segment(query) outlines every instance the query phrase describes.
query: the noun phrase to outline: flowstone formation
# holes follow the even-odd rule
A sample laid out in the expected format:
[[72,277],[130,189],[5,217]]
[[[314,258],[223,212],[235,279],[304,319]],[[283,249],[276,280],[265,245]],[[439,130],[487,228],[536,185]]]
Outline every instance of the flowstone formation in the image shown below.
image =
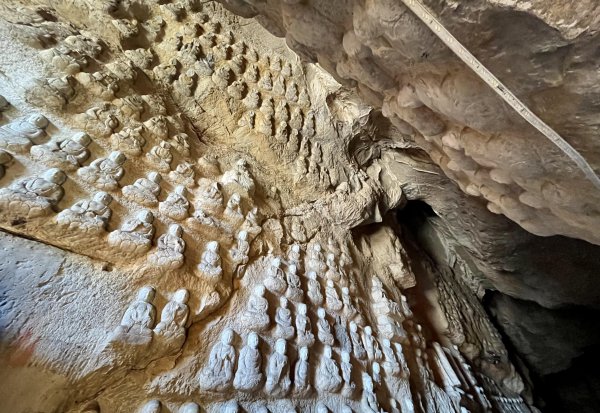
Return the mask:
[[[437,118],[424,96],[410,84],[386,97],[376,94],[392,86],[391,76],[369,70],[372,56],[400,61],[399,56],[361,40],[363,33],[381,41],[375,18],[388,18],[393,33],[399,13],[384,14],[388,3],[354,11],[365,26],[332,42],[329,22],[315,30],[321,20],[306,3],[287,1],[280,5],[225,2],[242,16],[265,14],[260,23],[283,35],[278,19],[286,20],[287,42],[303,59],[318,52],[323,67],[339,57],[339,71],[362,79],[372,93],[367,103],[383,102],[386,119],[316,65],[303,61],[256,21],[239,17],[212,1],[104,1],[71,0],[23,2],[12,0],[0,6],[0,223],[2,246],[0,313],[1,345],[0,397],[5,411],[18,412],[365,412],[535,412],[532,383],[519,359],[515,360],[482,303],[481,291],[490,285],[471,270],[486,261],[484,252],[467,264],[462,255],[453,258],[464,271],[444,267],[426,239],[423,249],[393,212],[437,185],[443,194],[432,203],[461,198],[440,172],[444,171],[464,189],[477,187],[470,178],[482,178],[476,194],[488,197],[488,208],[509,216],[526,209],[528,220],[515,220],[534,233],[561,233],[595,241],[594,228],[587,220],[566,220],[563,205],[544,208],[529,205],[541,195],[529,187],[524,208],[509,191],[524,183],[498,165],[485,173],[457,173],[466,161],[460,144],[479,132]],[[457,158],[435,168],[420,151],[407,158],[392,149],[414,150],[416,141],[435,159],[433,147],[451,148]],[[552,195],[577,174],[573,171],[562,181],[552,181]],[[562,303],[570,298],[548,293],[547,301]],[[441,236],[449,256],[459,248]],[[500,272],[494,262],[488,263],[491,280]],[[350,7],[335,17],[339,24],[349,17]],[[495,289],[507,287],[497,275]],[[440,223],[440,235],[453,230]],[[326,54],[338,47],[343,56]]]

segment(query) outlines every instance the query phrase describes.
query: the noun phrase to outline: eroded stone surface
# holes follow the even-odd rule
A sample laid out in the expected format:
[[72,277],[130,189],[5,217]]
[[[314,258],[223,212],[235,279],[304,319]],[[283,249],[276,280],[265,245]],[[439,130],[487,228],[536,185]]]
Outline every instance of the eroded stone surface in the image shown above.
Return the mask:
[[[336,2],[224,2],[250,21],[233,15],[214,1],[63,1],[26,3],[13,0],[0,7],[0,68],[8,79],[0,88],[0,227],[3,343],[0,395],[11,412],[238,412],[340,411],[393,412],[533,411],[530,382],[514,366],[504,342],[481,302],[487,288],[552,307],[574,304],[597,308],[598,289],[587,288],[596,261],[586,261],[584,274],[575,275],[572,239],[541,241],[507,219],[489,212],[501,213],[534,234],[563,234],[597,243],[594,195],[564,158],[506,109],[404,7],[392,2],[353,2],[338,8]],[[537,26],[518,50],[533,61],[511,74],[508,86],[523,85],[531,104],[559,123],[562,116],[582,114],[582,106],[550,108],[546,101],[559,91],[593,99],[593,88],[578,92],[592,75],[589,66],[557,74],[558,62],[569,68],[578,60],[554,50],[555,45],[582,51],[586,40],[577,35],[595,33],[595,19],[568,25],[578,10],[564,3],[565,22],[538,2],[518,19],[503,18],[504,2],[477,2],[452,15],[444,3],[436,9],[459,35],[473,29],[487,34],[467,43],[475,51],[487,40],[493,44],[480,59],[505,70],[511,57],[497,52],[514,43],[499,31],[484,31],[495,17],[520,33],[534,20]],[[389,212],[417,199],[426,201],[438,215],[417,230],[418,251]],[[511,339],[540,325],[543,315],[514,327],[509,322],[520,310],[499,298],[494,307],[497,320]],[[573,280],[557,278],[535,249],[542,244],[555,254]],[[563,128],[591,152],[591,121]],[[591,333],[554,368],[564,368],[597,338]],[[517,346],[526,360],[543,373],[554,372],[526,348]],[[361,100],[323,71],[323,67],[344,85],[358,89]],[[257,22],[285,40],[304,62],[282,42],[267,33]],[[552,47],[545,47],[541,33],[553,37]],[[538,75],[539,84],[526,83],[525,75]],[[564,38],[548,33],[545,25],[555,27]],[[586,243],[581,258],[596,251]],[[463,23],[471,15],[480,16],[476,23]],[[533,287],[550,278],[543,290]]]

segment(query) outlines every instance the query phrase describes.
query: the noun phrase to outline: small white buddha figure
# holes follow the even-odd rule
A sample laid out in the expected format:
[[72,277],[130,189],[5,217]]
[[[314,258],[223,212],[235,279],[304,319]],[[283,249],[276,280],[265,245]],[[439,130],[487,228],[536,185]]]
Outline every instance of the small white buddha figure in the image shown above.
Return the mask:
[[181,185],[175,187],[175,190],[169,194],[165,200],[159,203],[159,211],[170,218],[177,221],[181,221],[189,215],[190,202],[186,199],[187,191],[185,186]]
[[112,201],[112,196],[105,192],[101,191],[96,193],[91,200],[81,200],[72,205],[71,207],[60,212],[57,217],[57,221],[59,225],[67,227],[72,230],[76,230],[88,234],[98,234],[105,231],[112,212],[109,205]]
[[119,341],[139,345],[148,344],[152,339],[153,333],[152,328],[154,325],[156,314],[156,309],[152,303],[155,296],[155,288],[147,286],[141,288],[138,292],[136,300],[130,305],[123,316],[121,323],[113,332],[109,341]]
[[202,253],[200,265],[199,263],[198,268],[202,275],[208,278],[213,280],[217,280],[221,279],[223,271],[221,264],[221,258],[219,254],[219,245],[217,241],[209,241],[205,247],[205,251]]
[[263,284],[258,284],[249,298],[246,308],[242,316],[242,322],[245,327],[253,331],[265,331],[268,327],[270,323],[268,312],[269,305],[267,299],[264,297],[265,293],[265,288]]
[[62,198],[64,194],[64,190],[62,186],[66,179],[66,175],[59,168],[52,168],[39,175],[34,176],[22,179],[12,183],[9,187],[0,189],[0,209],[6,218],[13,220],[21,218],[34,218],[44,216],[53,213],[53,209]]
[[168,232],[160,236],[157,241],[157,247],[155,251],[148,256],[148,262],[155,266],[165,269],[175,269],[179,268],[183,265],[184,261],[185,242],[182,238],[183,228],[178,224],[171,224],[168,229]]
[[0,127],[0,148],[8,150],[12,152],[23,153],[27,152],[34,144],[40,144],[46,136],[45,130],[49,124],[48,118],[40,114],[33,114],[23,118],[18,119]]
[[162,180],[162,176],[156,172],[150,172],[146,177],[137,179],[133,184],[123,187],[122,192],[125,198],[126,198],[141,205],[149,207],[158,205],[158,196],[161,190],[160,183]]
[[128,219],[119,229],[111,232],[108,237],[108,242],[110,246],[118,249],[129,256],[136,256],[146,252],[150,249],[151,243],[155,230],[153,224],[154,216],[149,210],[142,210],[132,218]]
[[89,159],[90,153],[87,148],[91,142],[90,136],[85,133],[81,132],[76,134],[72,137],[61,141],[52,141],[47,144],[33,146],[30,151],[32,158],[44,163],[49,166],[57,167],[67,171],[75,170],[81,166],[85,160]]
[[81,179],[95,186],[100,189],[109,191],[117,188],[119,180],[123,177],[124,173],[123,164],[127,158],[120,152],[116,151],[110,154],[107,158],[100,158],[92,162],[89,166],[80,168],[77,173]]

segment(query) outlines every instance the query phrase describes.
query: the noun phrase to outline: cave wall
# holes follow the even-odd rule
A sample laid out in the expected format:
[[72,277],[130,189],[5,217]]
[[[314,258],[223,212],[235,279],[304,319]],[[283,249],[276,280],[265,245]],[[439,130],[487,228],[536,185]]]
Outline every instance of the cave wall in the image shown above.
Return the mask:
[[482,368],[480,351],[462,352],[428,318],[416,311],[418,300],[409,293],[418,286],[411,257],[388,212],[407,201],[402,188],[388,188],[366,172],[373,154],[363,144],[377,135],[372,109],[316,65],[303,62],[279,39],[266,32],[257,21],[236,17],[216,2],[11,1],[0,6],[0,96],[0,202],[2,366],[0,378],[3,409],[13,412],[179,412],[400,411],[405,412],[462,411],[530,411],[531,400],[509,359],[502,360],[507,369],[499,373]]
[[[594,379],[586,370],[577,384],[570,380],[600,338],[593,321],[598,310],[596,191],[561,153],[511,111],[398,2],[250,2],[172,1],[11,0],[0,6],[0,201],[2,366],[0,394],[10,412],[192,412],[387,411],[420,412],[534,411],[554,400],[575,412],[574,388],[591,404]],[[538,1],[529,9],[484,0],[457,7],[441,2],[430,4],[455,35],[594,164],[595,56],[589,51],[596,32],[594,18],[578,20],[582,9],[563,2],[551,10]],[[426,204],[427,214],[411,214],[416,201]],[[303,304],[311,324],[300,334]]]

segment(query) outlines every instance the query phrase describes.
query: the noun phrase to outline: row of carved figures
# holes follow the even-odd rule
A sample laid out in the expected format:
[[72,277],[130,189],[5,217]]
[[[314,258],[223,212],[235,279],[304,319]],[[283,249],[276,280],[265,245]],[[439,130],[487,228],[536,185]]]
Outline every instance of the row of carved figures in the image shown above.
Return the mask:
[[[230,230],[240,226],[247,219],[253,219],[258,210],[254,208],[246,214],[243,213],[240,194],[234,193],[228,200],[225,208],[223,210],[223,197],[218,183],[214,182],[197,194],[197,201],[194,205],[193,219],[187,222],[192,227],[201,224]],[[188,190],[180,185],[162,201],[158,201],[157,195],[160,190],[154,173],[150,173],[147,178],[140,178],[134,184],[123,187],[122,194],[126,198],[148,208],[158,206],[159,211],[166,216],[176,221],[181,221],[190,216],[190,202],[187,198]],[[112,196],[104,191],[100,191],[94,195],[92,199],[79,201],[71,207],[71,212],[65,219],[80,215],[82,209],[92,206],[102,210],[102,218],[103,224],[107,224],[111,216],[110,207]],[[212,217],[223,215],[223,221]]]
[[[20,153],[30,150],[32,158],[49,166],[60,168],[66,171],[71,171],[80,168],[90,155],[89,146],[91,142],[90,136],[82,131],[69,138],[58,142],[54,141],[42,145],[41,143],[46,134],[45,129],[48,125],[48,120],[42,115],[34,114],[13,121],[0,127],[0,148],[11,152]],[[89,165],[82,168],[78,171],[78,175],[85,181],[105,190],[113,190],[118,187],[118,183],[125,173],[123,166],[127,158],[125,154],[131,154],[130,147],[123,143],[130,140],[140,143],[139,139],[133,139],[129,128],[124,128],[121,132],[112,135],[121,137],[119,142],[123,144],[113,145],[113,149],[118,149],[109,154],[106,158],[98,158]],[[159,145],[153,147],[147,155],[149,162],[161,172],[169,172],[169,177],[175,184],[179,184],[189,187],[195,186],[195,172],[192,164],[185,162],[178,164],[175,170],[171,170],[171,164],[173,157],[170,151],[174,144],[162,140]],[[254,182],[245,162],[241,160],[235,164],[234,168],[226,172],[222,178],[224,184],[235,182],[244,188],[249,192],[253,192]],[[178,147],[190,149],[186,134],[179,133],[173,136],[172,140],[178,143]],[[162,178],[156,171],[151,178],[143,178],[158,184]],[[1,159],[4,166],[10,159]]]
[[[241,406],[239,402],[235,400],[230,400],[219,405],[219,412],[224,413],[239,413],[251,411],[255,413],[269,413],[271,411],[264,402],[252,403],[252,407],[245,409]],[[335,410],[330,410],[324,402],[319,401],[315,403],[314,413],[328,413],[334,411],[341,413],[352,413],[352,409],[348,406],[344,404],[335,406]],[[163,408],[162,403],[158,400],[154,399],[148,401],[141,406],[137,413],[161,413]],[[188,402],[181,405],[177,411],[179,413],[199,413],[202,411],[200,406],[194,402]],[[82,413],[100,413],[100,407],[96,405],[88,408]],[[290,413],[299,411],[292,407],[288,407],[286,411]]]
[[[64,192],[62,185],[66,179],[65,173],[56,168],[51,168],[39,176],[31,177],[16,181],[6,188],[0,189],[0,205],[5,214],[13,218],[35,218],[50,214],[63,196]],[[96,235],[104,231],[111,215],[110,203],[113,197],[104,192],[99,192],[90,200],[78,201],[71,207],[58,214],[57,221],[60,225],[86,233]],[[153,213],[147,210],[142,210],[124,223],[120,229],[112,232],[108,235],[108,245],[136,255],[149,251],[154,234]],[[158,263],[164,258],[174,261],[168,265],[180,266],[183,262],[183,251],[186,245],[181,238],[183,228],[177,224],[169,226],[169,232],[158,238],[158,256],[154,257]],[[234,193],[228,204],[224,215],[236,215],[236,224],[246,228],[238,233],[236,256],[240,256],[240,251],[247,251],[245,244],[249,233],[256,234],[260,228],[256,220],[256,211],[250,211],[244,219],[239,205],[240,197]],[[218,227],[217,221],[211,218],[200,209],[194,218],[201,226],[208,223]],[[166,200],[159,208],[170,216],[176,213],[176,202],[171,208]],[[218,244],[209,243],[206,248],[218,255]],[[161,256],[160,250],[171,256],[170,258]],[[239,261],[244,261],[244,257],[238,257]]]
[[[80,132],[67,139],[41,144],[46,136],[45,130],[49,123],[47,118],[39,114],[34,114],[15,120],[0,127],[0,148],[10,152],[19,153],[30,151],[32,158],[52,167],[56,167],[66,171],[79,169],[90,156],[89,146],[92,138],[86,133]],[[137,130],[136,134],[129,128],[125,128],[120,132],[113,134],[111,138],[115,150],[107,157],[94,160],[91,164],[80,169],[77,174],[84,180],[104,190],[113,190],[118,187],[118,183],[125,173],[123,166],[126,160],[126,155],[137,155],[144,141]],[[151,149],[146,158],[159,172],[169,172],[169,177],[174,183],[190,187],[195,185],[195,172],[192,164],[185,162],[178,164],[174,171],[170,169],[173,158],[171,151],[172,147],[189,154],[189,144],[187,134],[180,133],[173,136],[170,141],[163,140]],[[240,159],[230,171],[225,172],[222,178],[224,184],[233,182],[237,183],[251,193],[254,188],[254,181],[244,161]],[[4,155],[0,161],[3,166],[11,160]],[[151,180],[161,179],[156,172]],[[155,117],[150,120],[163,119],[160,117]],[[165,125],[158,129],[164,129],[167,134]],[[219,167],[210,166],[213,170]]]
[[[83,162],[89,158],[90,152],[88,148],[92,141],[91,137],[86,133],[80,132],[67,139],[42,144],[47,136],[46,129],[49,125],[48,119],[43,115],[35,113],[24,117],[16,119],[0,127],[0,147],[15,153],[25,153],[29,150],[33,158],[49,165],[59,167],[66,170],[74,170],[82,166]],[[152,137],[159,140],[158,144],[152,147],[146,157],[148,162],[162,172],[171,171],[171,163],[173,159],[172,148],[184,158],[189,156],[190,150],[189,136],[184,133],[177,133],[168,139],[168,129],[166,120],[164,116],[154,116],[135,128],[125,127],[110,136],[110,143],[113,150],[122,152],[122,162],[116,162],[122,164],[125,160],[124,156],[139,156],[147,140],[143,136]],[[119,101],[126,102],[128,98],[123,98]],[[87,115],[97,117],[97,113]],[[142,103],[135,103],[136,107]]]
[[[213,83],[222,89],[229,88],[231,96],[241,98],[240,94],[246,86],[245,82],[256,84],[264,92],[272,92],[274,96],[285,96],[289,101],[305,107],[310,106],[310,100],[306,92],[305,83],[301,76],[302,72],[299,66],[288,63],[283,63],[280,57],[259,56],[255,49],[250,48],[242,41],[235,42],[231,34],[224,36],[208,31],[199,36],[191,38],[190,42],[184,43],[183,36],[177,37],[175,48],[177,52],[177,58],[154,67],[153,72],[156,79],[172,84],[187,96],[195,94],[194,88],[197,81],[196,76],[212,76]],[[298,84],[303,85],[299,90]]]
[[[379,340],[370,340],[373,337],[371,327],[365,325],[362,338],[358,335],[356,322],[350,321],[350,338],[338,314],[336,315],[335,336],[331,333],[331,329],[326,319],[325,309],[318,309],[318,338],[323,346],[333,345],[336,338],[341,350],[353,355],[361,363],[366,353],[368,360],[372,362],[372,379],[378,379],[382,361],[384,371],[391,376],[407,369],[389,368],[397,363],[388,361],[395,359],[390,354],[392,339],[414,346],[418,363],[424,366],[428,365],[428,356],[425,352],[426,347],[422,332],[421,326],[411,321],[412,315],[405,296],[399,293],[399,302],[390,299],[378,277],[373,276],[371,293],[372,301],[371,306],[376,316]],[[282,294],[290,289],[272,288],[271,292],[279,295],[280,304],[276,312],[275,319],[274,339],[291,339],[296,333],[298,338],[296,342],[299,347],[306,345],[311,346],[314,342],[314,336],[307,326],[310,322],[306,316],[306,305],[297,302],[296,331],[292,325],[291,311],[287,308],[287,298]],[[247,327],[258,327],[257,331],[263,331],[271,324],[267,314],[268,302],[264,297],[265,288],[259,284],[249,301],[247,311],[242,314],[242,326]],[[309,253],[305,261],[308,268],[320,269],[322,274],[325,264],[316,252],[320,252],[320,245],[309,246]],[[266,278],[283,278],[272,275],[280,272],[279,259],[275,258],[272,262]],[[401,391],[406,393],[407,389],[406,383],[399,385],[395,382],[387,385],[391,394]],[[453,386],[460,386],[456,379],[444,379],[449,383],[447,391],[454,395],[457,394]],[[458,404],[457,398],[443,397],[438,394],[442,405]],[[432,374],[423,367],[422,378],[426,383],[432,383]],[[300,263],[298,259],[288,261],[288,272],[295,274],[295,265],[289,262]],[[419,402],[424,405],[431,404],[434,396]],[[300,250],[294,246],[290,250],[290,255]],[[403,326],[404,320],[410,328],[408,334]],[[433,393],[442,391],[430,384]],[[432,358],[438,364],[438,356]],[[450,373],[444,377],[455,377]],[[275,288],[277,283],[272,283]],[[405,405],[403,411],[407,410]]]
[[[370,326],[365,326],[360,334],[358,324],[352,319],[358,313],[351,300],[348,287],[342,287],[343,300],[339,299],[334,282],[344,284],[348,283],[343,271],[352,260],[348,253],[342,251],[334,240],[328,240],[329,252],[325,263],[319,242],[308,247],[307,255],[302,263],[299,245],[295,244],[289,249],[287,275],[284,279],[280,258],[272,258],[264,282],[272,293],[279,297],[280,306],[276,309],[274,336],[279,342],[292,339],[296,335],[296,343],[299,348],[301,366],[307,363],[302,362],[305,352],[315,344],[315,334],[313,334],[310,319],[307,315],[307,306],[302,302],[304,294],[297,275],[297,266],[304,266],[307,271],[309,289],[308,294],[310,303],[317,308],[317,338],[323,349],[324,357],[317,373],[315,385],[320,392],[327,387],[327,381],[332,383],[331,391],[335,393],[341,389],[345,397],[350,397],[356,388],[349,375],[352,370],[351,355],[362,366],[366,363],[371,363],[371,371],[363,385],[368,389],[371,382],[381,383],[381,361],[387,374],[393,375],[401,372],[403,356],[398,357],[393,348],[401,348],[400,343],[393,343],[387,338],[383,338],[381,342],[374,337]],[[271,323],[268,314],[268,301],[264,296],[266,288],[261,284],[256,285],[241,319],[244,328],[256,331],[265,331]],[[369,407],[364,407],[365,411],[379,411],[368,410],[378,405],[377,398],[373,392],[366,391],[362,398]],[[341,356],[341,377],[335,360],[331,358],[332,348],[337,342]],[[324,303],[330,312],[335,315],[335,327],[332,332],[325,309],[318,307]],[[295,329],[286,296],[295,302],[296,310]],[[324,301],[317,275],[327,280],[326,297]],[[208,367],[204,374],[209,376],[205,380],[215,382]],[[273,357],[281,359],[286,353],[277,352],[277,345]],[[249,334],[247,343],[254,346],[255,338]],[[349,334],[342,316],[349,321]],[[373,288],[377,288],[382,284],[377,280]],[[272,396],[267,385],[265,383],[265,391]],[[336,263],[336,254],[340,255],[340,260]],[[344,376],[349,379],[344,385]],[[233,387],[239,389],[234,380]],[[406,339],[406,334],[398,335]],[[339,388],[335,387],[339,380]],[[401,319],[408,317],[403,314]],[[251,391],[257,390],[252,386]]]
[[[309,374],[308,355],[312,344],[298,343],[298,361],[291,376],[291,364],[287,357],[287,341],[283,338],[278,338],[263,375],[261,368],[262,362],[257,333],[251,331],[246,338],[247,345],[240,352],[237,371],[235,367],[236,353],[232,345],[233,330],[225,330],[219,343],[213,348],[207,364],[199,376],[201,388],[211,391],[222,392],[232,388],[254,393],[260,388],[270,397],[283,397],[289,392],[298,395],[308,395],[310,386],[304,394],[305,386],[314,385],[319,394],[340,392],[343,397],[352,399],[358,387],[352,384],[352,354],[359,371],[370,364],[370,373],[361,373],[363,390],[360,400],[362,412],[380,412],[378,397],[392,397],[388,402],[392,412],[400,411],[411,412],[414,408],[408,378],[409,372],[402,350],[402,345],[385,338],[375,339],[369,326],[364,327],[362,339],[357,333],[356,323],[350,322],[351,338],[344,332],[336,331],[336,336],[346,335],[346,338],[337,338],[340,345],[340,358],[339,367],[333,356],[332,346],[321,341],[323,352],[314,378]],[[441,405],[449,406],[461,400],[455,388],[463,385],[452,371],[448,372],[446,356],[433,354],[431,359],[425,352],[425,342],[419,325],[410,322],[410,344],[415,348],[420,380],[427,384],[423,400],[418,396],[419,403],[425,405],[441,398]],[[441,389],[433,384],[433,370],[438,371],[446,390]],[[454,400],[449,396],[440,397],[444,390],[454,395]],[[373,392],[373,385],[382,389]],[[299,312],[304,318],[305,309]],[[302,327],[298,327],[299,338]],[[276,331],[281,329],[278,324]],[[325,311],[319,311],[323,316]]]
[[[106,158],[97,159],[89,165],[78,170],[80,178],[104,190],[116,189],[124,173],[123,165],[126,156],[116,150]],[[50,164],[60,164],[71,163],[77,165],[89,156],[86,146],[89,141],[89,136],[82,133],[61,143],[35,146],[31,150],[33,155],[43,158]],[[52,168],[41,176],[25,179],[13,185],[15,191],[26,191],[29,198],[36,198],[36,191],[45,207],[55,205],[62,196],[63,190],[59,187],[65,182],[66,174],[57,168]],[[123,195],[128,198],[145,206],[153,206],[157,204],[162,176],[152,171],[147,177],[138,179],[135,183],[123,188]],[[0,128],[0,144],[22,139],[31,143],[34,135],[43,129],[32,126],[33,121],[40,118],[36,115],[12,122]],[[223,200],[219,183],[205,184],[200,197],[197,215],[201,218],[206,218],[205,209],[214,214],[222,212]],[[161,209],[168,216],[174,219],[184,219],[190,204],[185,197],[187,191],[180,185],[161,205]],[[239,160],[234,168],[224,173],[221,178],[221,184],[236,184],[251,193],[254,188],[254,182],[246,167],[245,161]],[[235,194],[229,200],[225,212],[240,222],[243,218],[240,208],[240,196]],[[194,186],[193,171],[188,165],[186,171],[172,171],[175,183],[183,182],[189,186]],[[0,149],[0,172],[4,173],[4,167],[10,164],[13,155]],[[106,208],[111,198],[104,194],[98,194],[96,201],[104,203]],[[30,184],[35,182],[35,187]]]
[[246,110],[238,122],[238,126],[245,126],[269,137],[274,136],[276,142],[283,146],[291,140],[300,141],[300,136],[309,138],[315,136],[315,116],[313,110],[308,110],[305,115],[299,107],[293,107],[290,114],[286,101],[279,101],[275,107],[272,98],[262,98],[258,91],[252,90],[241,100]]
[[[284,398],[291,393],[296,397],[309,397],[315,389],[320,395],[341,393],[346,398],[353,398],[357,388],[353,380],[353,367],[348,350],[342,350],[339,364],[334,358],[332,346],[324,345],[316,371],[312,374],[309,360],[310,348],[305,346],[299,348],[292,374],[292,363],[288,355],[288,345],[285,339],[278,339],[263,371],[261,350],[259,349],[260,339],[258,333],[250,332],[247,336],[245,346],[240,350],[238,359],[233,343],[235,332],[227,327],[221,334],[220,341],[215,344],[210,353],[207,364],[198,375],[199,385],[202,390],[214,392],[226,392],[232,389],[253,394],[262,389],[265,395],[272,398]],[[379,363],[374,361],[371,373],[361,372],[362,386],[362,400],[367,400],[370,405],[377,405],[374,389],[375,383],[381,383],[381,372]],[[394,354],[394,363],[398,364],[396,357]]]
[[158,336],[175,348],[180,348],[185,340],[189,317],[189,308],[187,304],[189,297],[189,292],[185,289],[178,290],[162,310],[160,322],[155,326],[156,308],[152,303],[155,297],[156,292],[153,287],[147,286],[139,290],[136,300],[129,305],[122,318],[120,325],[114,330],[109,339],[110,342],[121,342],[134,345],[146,345],[150,343],[154,336]]

